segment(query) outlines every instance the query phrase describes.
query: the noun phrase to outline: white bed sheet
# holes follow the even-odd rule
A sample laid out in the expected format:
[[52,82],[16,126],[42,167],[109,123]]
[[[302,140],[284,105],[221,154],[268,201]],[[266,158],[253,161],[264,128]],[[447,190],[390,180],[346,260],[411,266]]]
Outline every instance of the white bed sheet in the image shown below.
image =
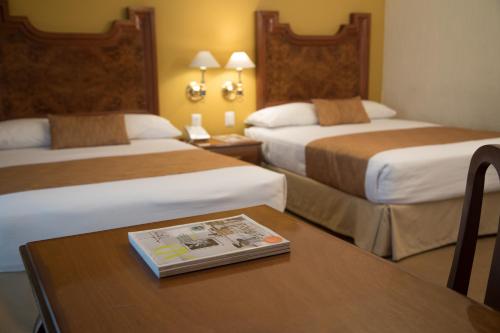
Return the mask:
[[[0,271],[15,271],[24,269],[17,248],[26,242],[156,221],[264,204],[281,211],[285,209],[286,193],[286,181],[283,175],[255,166],[239,166],[191,173],[139,179],[29,191],[0,195]],[[109,156],[115,156],[199,148],[171,139],[159,140],[135,140],[129,145],[88,148],[65,149],[54,151],[44,148],[36,148],[0,151],[0,167],[28,164]]]
[[[470,141],[450,144],[424,146],[384,151],[375,155],[369,160],[365,180],[365,191],[367,199],[375,203],[396,204],[408,204],[441,200],[463,196],[465,188],[467,174],[471,156],[476,149],[485,144],[500,144],[500,137],[491,139]],[[372,131],[437,126],[430,123],[396,119],[378,119],[366,124],[352,124],[323,127],[318,125],[276,128],[272,129],[257,127],[250,127],[245,130],[246,135],[263,142],[263,154],[266,161],[275,166],[280,167],[301,175],[306,175],[305,154],[305,148],[307,144],[320,138]],[[493,168],[489,168],[486,175],[485,190],[489,192],[500,190],[500,184]]]

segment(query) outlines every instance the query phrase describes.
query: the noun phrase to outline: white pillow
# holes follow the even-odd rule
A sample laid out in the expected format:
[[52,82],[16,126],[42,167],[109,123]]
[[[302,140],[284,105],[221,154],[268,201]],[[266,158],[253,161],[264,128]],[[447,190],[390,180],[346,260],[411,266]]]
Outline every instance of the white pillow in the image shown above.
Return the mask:
[[[0,122],[0,150],[36,147],[46,147],[50,146],[51,142],[49,122],[47,118],[27,118],[25,119],[18,119],[3,121]],[[147,114],[125,114],[125,121],[129,139],[144,139],[171,138],[180,136],[182,133],[166,119],[155,115]]]
[[[261,127],[271,128],[289,126],[304,126],[317,124],[318,120],[312,103],[289,103],[265,108],[257,111],[249,115],[245,120],[245,124]],[[396,116],[396,111],[382,104],[373,101],[363,100],[362,104],[370,119],[375,119],[390,118]]]
[[314,109],[314,105],[310,103],[289,103],[276,106],[268,107],[257,111],[249,115],[245,120],[245,124],[254,126],[271,128],[287,126],[300,126],[313,125],[318,123],[317,117]]
[[129,139],[148,139],[169,138],[179,137],[182,133],[166,119],[157,115],[147,114],[125,114],[125,123]]
[[367,100],[363,100],[362,103],[364,108],[368,115],[370,119],[376,119],[391,118],[395,116],[396,116],[397,112],[394,110],[383,104],[372,101]]
[[18,119],[3,121],[0,122],[0,150],[11,149],[16,149],[34,147],[43,147],[50,146],[51,141],[50,136],[49,123],[46,118],[28,118],[24,119]]

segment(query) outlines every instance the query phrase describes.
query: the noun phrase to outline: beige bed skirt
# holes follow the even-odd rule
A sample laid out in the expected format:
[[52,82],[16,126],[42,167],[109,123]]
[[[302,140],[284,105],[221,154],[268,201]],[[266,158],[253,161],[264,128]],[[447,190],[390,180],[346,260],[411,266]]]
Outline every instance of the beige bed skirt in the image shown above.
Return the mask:
[[[399,260],[408,256],[456,242],[457,238],[462,207],[463,199],[458,198],[426,203],[397,205],[375,204],[361,198],[350,195],[306,177],[298,175],[277,167],[266,165],[269,169],[285,174],[287,181],[288,192],[287,199],[287,209],[296,214],[336,232],[353,238],[356,245],[379,256],[392,256],[392,260]],[[495,234],[498,230],[500,213],[500,192],[486,194],[484,198],[479,235]]]

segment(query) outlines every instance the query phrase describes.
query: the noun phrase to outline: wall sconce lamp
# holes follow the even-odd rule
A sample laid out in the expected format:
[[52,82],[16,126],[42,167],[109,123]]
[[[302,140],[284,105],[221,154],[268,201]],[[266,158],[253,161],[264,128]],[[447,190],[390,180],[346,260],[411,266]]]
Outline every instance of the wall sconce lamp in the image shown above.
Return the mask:
[[226,65],[225,68],[230,69],[235,69],[238,73],[238,81],[236,84],[231,81],[226,81],[223,85],[222,89],[222,93],[225,99],[231,101],[235,100],[238,96],[243,96],[243,86],[241,78],[241,73],[244,68],[255,68],[255,65],[250,58],[245,52],[233,52]]
[[195,102],[202,100],[206,96],[205,79],[205,71],[209,68],[219,68],[220,65],[209,51],[199,51],[193,59],[190,65],[191,68],[199,68],[201,72],[201,80],[199,84],[197,81],[191,81],[186,88],[186,95],[189,100]]

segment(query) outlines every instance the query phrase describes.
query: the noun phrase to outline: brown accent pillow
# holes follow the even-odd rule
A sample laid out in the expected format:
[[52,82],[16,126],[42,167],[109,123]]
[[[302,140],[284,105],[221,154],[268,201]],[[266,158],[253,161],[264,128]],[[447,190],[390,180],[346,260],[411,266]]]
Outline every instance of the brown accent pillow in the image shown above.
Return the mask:
[[90,115],[48,115],[51,135],[51,148],[54,149],[84,147],[127,144],[130,144],[127,133],[125,123],[125,119],[123,114],[94,114]]
[[334,99],[330,100],[322,99],[313,99],[312,102],[313,102],[320,126],[328,126],[340,124],[359,123],[369,123],[370,120],[362,104],[360,96],[349,99]]

